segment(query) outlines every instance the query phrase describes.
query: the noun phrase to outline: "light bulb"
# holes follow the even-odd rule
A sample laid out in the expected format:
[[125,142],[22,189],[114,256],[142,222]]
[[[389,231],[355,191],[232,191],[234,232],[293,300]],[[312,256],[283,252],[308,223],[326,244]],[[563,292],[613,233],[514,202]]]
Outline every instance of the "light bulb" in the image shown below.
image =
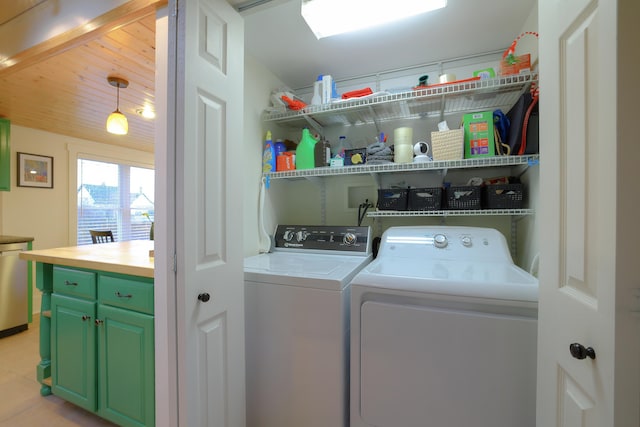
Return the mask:
[[126,116],[117,110],[110,114],[107,120],[106,127],[108,132],[113,134],[120,135],[124,135],[128,133],[128,122]]

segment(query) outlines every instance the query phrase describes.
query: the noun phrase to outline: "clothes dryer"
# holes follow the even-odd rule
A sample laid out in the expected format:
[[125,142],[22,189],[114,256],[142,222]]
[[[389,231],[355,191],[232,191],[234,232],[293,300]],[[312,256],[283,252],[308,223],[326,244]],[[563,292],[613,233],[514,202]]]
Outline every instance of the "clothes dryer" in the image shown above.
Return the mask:
[[536,278],[514,265],[504,236],[498,230],[467,227],[393,227],[384,232],[377,258],[356,275],[351,286],[351,427],[422,427],[426,426],[535,427],[537,312],[538,283]]
[[247,427],[346,427],[348,422],[349,370],[349,333],[350,281],[371,259],[371,240],[369,227],[305,226],[279,225],[274,236],[275,247],[273,252],[250,257],[245,260],[246,380]]

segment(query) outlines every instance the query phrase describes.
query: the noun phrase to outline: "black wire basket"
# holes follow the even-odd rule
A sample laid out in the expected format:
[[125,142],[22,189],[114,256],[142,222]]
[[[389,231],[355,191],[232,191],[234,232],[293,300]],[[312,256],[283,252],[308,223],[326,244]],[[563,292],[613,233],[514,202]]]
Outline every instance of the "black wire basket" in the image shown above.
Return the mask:
[[431,188],[413,188],[409,190],[408,210],[414,211],[431,210],[440,210],[442,207],[442,196],[443,192],[441,187],[433,187]]
[[446,188],[447,209],[452,210],[474,210],[481,209],[481,186],[451,186]]
[[484,190],[484,208],[489,209],[521,209],[523,206],[523,183],[513,183],[511,184],[503,184],[487,185]]
[[403,211],[407,210],[409,189],[378,189],[378,201],[377,206],[379,210],[394,210]]

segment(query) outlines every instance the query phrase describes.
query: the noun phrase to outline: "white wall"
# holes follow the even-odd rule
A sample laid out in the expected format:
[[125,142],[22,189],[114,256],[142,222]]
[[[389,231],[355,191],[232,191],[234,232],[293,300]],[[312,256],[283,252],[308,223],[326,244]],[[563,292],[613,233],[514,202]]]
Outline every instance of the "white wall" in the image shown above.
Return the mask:
[[[245,256],[256,255],[259,250],[259,191],[262,174],[262,151],[267,129],[263,127],[261,116],[264,110],[270,106],[270,95],[272,90],[283,85],[281,81],[253,57],[245,54],[245,77],[244,98],[245,118],[244,141],[238,141],[244,145],[244,157],[238,160],[235,166],[244,169],[243,197],[244,249]],[[266,228],[270,234],[276,225],[271,200],[266,198],[264,219]],[[278,134],[279,130],[275,125],[271,129],[274,134]]]
[[[33,249],[43,249],[75,245],[75,220],[70,221],[70,217],[75,217],[76,198],[75,187],[76,153],[81,152],[106,159],[129,160],[135,159],[142,164],[153,166],[153,154],[136,150],[129,150],[24,127],[11,125],[11,192],[0,192],[0,234],[33,237]],[[53,157],[53,189],[17,187],[17,152],[45,155]],[[34,289],[33,309],[36,313],[40,311],[40,293]]]

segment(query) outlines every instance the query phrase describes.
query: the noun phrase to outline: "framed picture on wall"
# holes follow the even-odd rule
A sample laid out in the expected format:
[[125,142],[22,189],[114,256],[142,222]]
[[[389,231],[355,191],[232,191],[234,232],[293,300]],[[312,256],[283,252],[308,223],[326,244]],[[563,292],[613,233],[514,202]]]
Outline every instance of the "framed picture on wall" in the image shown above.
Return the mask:
[[53,157],[18,152],[18,176],[17,185],[21,187],[53,188]]

